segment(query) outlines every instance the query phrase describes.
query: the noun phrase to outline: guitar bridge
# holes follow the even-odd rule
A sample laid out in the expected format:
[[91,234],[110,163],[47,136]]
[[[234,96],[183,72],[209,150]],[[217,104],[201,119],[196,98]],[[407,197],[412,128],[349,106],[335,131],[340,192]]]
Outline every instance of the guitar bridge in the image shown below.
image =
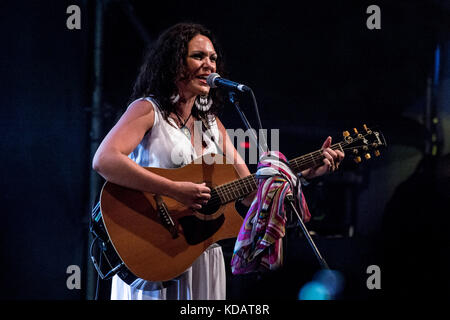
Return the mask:
[[178,236],[178,231],[174,222],[172,218],[171,217],[166,205],[159,194],[154,196],[155,202],[156,200],[158,214],[160,221],[165,228],[171,233],[173,239],[177,238]]

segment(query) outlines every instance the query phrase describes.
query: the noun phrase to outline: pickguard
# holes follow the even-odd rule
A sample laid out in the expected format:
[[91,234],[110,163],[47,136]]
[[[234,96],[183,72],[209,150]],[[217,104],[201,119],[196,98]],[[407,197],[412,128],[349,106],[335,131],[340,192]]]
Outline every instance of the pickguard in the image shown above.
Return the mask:
[[202,242],[216,233],[225,221],[225,217],[223,214],[216,219],[212,220],[202,220],[195,216],[185,216],[177,220],[182,227],[183,231],[186,241],[189,245],[195,245]]

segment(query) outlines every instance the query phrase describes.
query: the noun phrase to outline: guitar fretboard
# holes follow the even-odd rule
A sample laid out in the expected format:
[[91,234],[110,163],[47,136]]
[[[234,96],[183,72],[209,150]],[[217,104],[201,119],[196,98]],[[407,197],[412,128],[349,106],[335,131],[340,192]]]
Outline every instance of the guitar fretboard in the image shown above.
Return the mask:
[[[248,176],[240,179],[238,179],[215,188],[215,189],[220,199],[221,203],[227,203],[236,200],[249,194],[258,188],[258,180],[255,173]],[[297,173],[309,168],[317,166],[322,164],[324,158],[322,150],[318,150],[293,159],[289,161],[289,165],[292,171],[297,174]],[[330,146],[331,149],[344,151],[342,145],[345,142],[341,142]]]

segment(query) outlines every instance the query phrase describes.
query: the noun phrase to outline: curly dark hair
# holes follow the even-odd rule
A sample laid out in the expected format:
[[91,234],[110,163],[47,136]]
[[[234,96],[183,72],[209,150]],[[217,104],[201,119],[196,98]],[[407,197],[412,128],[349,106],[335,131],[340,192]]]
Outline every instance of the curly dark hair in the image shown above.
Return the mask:
[[[164,118],[167,119],[171,112],[175,112],[175,105],[171,102],[170,97],[178,92],[176,81],[185,69],[188,50],[188,44],[191,39],[198,35],[202,35],[208,37],[211,41],[214,47],[218,57],[216,64],[216,72],[222,75],[224,74],[223,56],[220,47],[212,33],[206,28],[198,23],[179,23],[162,32],[157,40],[148,50],[146,54],[138,76],[135,82],[130,102],[143,97],[150,96],[154,96],[160,104]],[[217,115],[223,104],[224,98],[219,90],[210,90],[210,97],[214,100],[211,108],[206,112],[201,111],[194,107],[192,111],[193,116],[205,120],[208,114]]]

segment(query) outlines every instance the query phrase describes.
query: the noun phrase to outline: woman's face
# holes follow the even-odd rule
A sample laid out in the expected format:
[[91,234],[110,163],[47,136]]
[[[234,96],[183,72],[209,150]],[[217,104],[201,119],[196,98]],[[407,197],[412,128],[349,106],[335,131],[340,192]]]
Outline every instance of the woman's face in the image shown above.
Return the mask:
[[208,95],[210,88],[205,80],[209,74],[216,72],[216,68],[217,54],[212,43],[208,37],[202,35],[198,35],[192,38],[188,44],[188,51],[186,59],[186,69],[185,74],[178,83],[178,86],[183,95],[187,99],[199,95]]

